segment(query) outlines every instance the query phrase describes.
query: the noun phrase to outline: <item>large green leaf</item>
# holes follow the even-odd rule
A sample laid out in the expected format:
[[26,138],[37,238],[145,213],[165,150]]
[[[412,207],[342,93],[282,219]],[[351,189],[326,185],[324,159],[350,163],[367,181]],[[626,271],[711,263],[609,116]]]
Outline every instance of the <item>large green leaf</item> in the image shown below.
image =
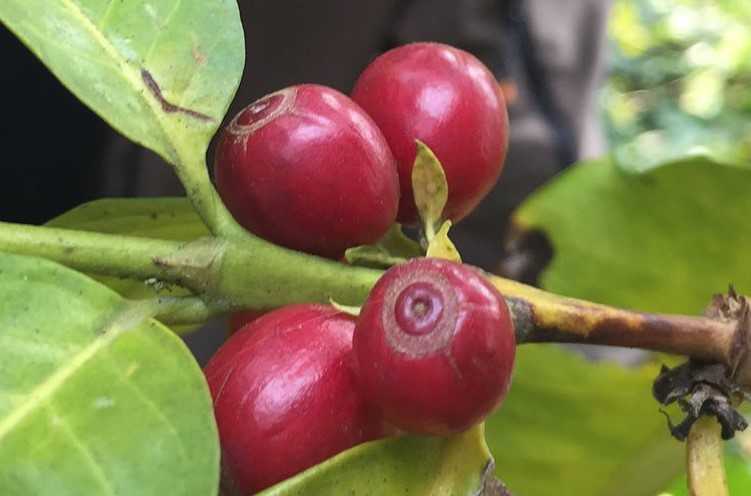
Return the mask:
[[3,0],[0,4],[0,20],[10,28],[74,94],[128,138],[155,151],[171,163],[179,163],[184,152],[199,153],[205,148],[221,121],[239,82],[244,61],[243,35],[236,0]]
[[[112,234],[116,234],[168,240],[188,241],[209,235],[208,231],[189,202],[186,198],[138,198],[136,199],[103,199],[81,205],[48,222],[48,226]],[[156,292],[162,292],[169,289],[172,296],[188,294],[176,288],[163,288],[159,286],[149,285],[144,282],[96,275],[92,275],[99,281],[108,286],[127,298],[135,299],[154,296]]]
[[491,460],[482,436],[482,427],[477,427],[465,433],[448,438],[406,436],[368,443],[349,450],[331,459],[263,492],[263,496],[320,495],[355,494],[359,496],[382,496],[407,494],[417,496],[445,496],[478,495],[483,487],[492,483]]
[[551,239],[555,255],[552,263],[543,274],[542,285],[549,290],[571,296],[648,311],[698,313],[707,304],[712,293],[725,291],[729,283],[734,283],[740,291],[751,291],[751,273],[748,269],[748,257],[751,252],[751,230],[748,226],[751,218],[751,169],[720,165],[697,157],[664,165],[642,174],[626,173],[606,159],[575,166],[538,192],[524,204],[516,216],[517,223],[526,228],[542,229]]
[[208,496],[217,493],[219,450],[210,397],[202,372],[180,339],[156,321],[149,319],[145,305],[128,303],[103,286],[78,273],[48,261],[0,253],[0,492],[3,496],[160,495]]
[[[542,230],[550,239],[556,256],[541,278],[543,287],[561,294],[647,311],[699,313],[713,292],[723,291],[731,281],[742,290],[751,288],[751,276],[744,259],[751,246],[747,220],[751,215],[750,170],[724,166],[699,156],[661,166],[640,174],[623,171],[607,159],[582,164],[567,171],[531,197],[516,214],[516,221],[522,228]],[[498,460],[498,471],[525,494],[550,494],[549,487],[560,487],[565,494],[590,495],[654,495],[682,471],[683,446],[670,439],[648,391],[656,370],[630,371],[611,366],[589,364],[556,351],[533,348],[521,350],[513,388],[505,407],[488,424],[489,443]],[[532,434],[506,430],[508,425],[530,424]],[[504,459],[504,446],[510,446],[510,460]],[[523,471],[536,473],[536,477],[525,477]]]
[[519,348],[511,391],[501,408],[486,421],[488,444],[495,459],[497,476],[505,481],[513,493],[528,496],[547,496],[554,494],[585,496],[651,496],[668,484],[682,469],[683,446],[669,436],[666,423],[651,395],[651,383],[658,371],[655,364],[632,370],[608,363],[594,363],[554,345],[526,345]]

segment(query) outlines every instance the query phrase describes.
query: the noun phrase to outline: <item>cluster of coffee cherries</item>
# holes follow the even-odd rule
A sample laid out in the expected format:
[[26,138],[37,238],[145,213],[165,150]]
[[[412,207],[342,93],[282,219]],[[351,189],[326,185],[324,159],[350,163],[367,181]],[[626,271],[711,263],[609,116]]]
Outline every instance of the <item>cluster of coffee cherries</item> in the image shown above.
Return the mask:
[[[239,327],[206,366],[222,446],[224,482],[244,494],[260,491],[360,443],[403,432],[443,436],[468,429],[497,408],[509,388],[515,349],[513,325],[504,299],[477,269],[447,260],[416,258],[388,269],[373,288],[357,317],[319,303],[291,305],[263,315],[236,315],[234,325]],[[443,165],[449,192],[443,216],[455,222],[467,215],[491,189],[500,174],[506,151],[508,123],[505,104],[496,80],[482,63],[464,51],[439,43],[416,43],[396,48],[375,59],[362,73],[349,97],[329,87],[307,84],[284,88],[245,107],[225,128],[217,148],[214,171],[218,192],[237,221],[255,235],[289,248],[339,260],[347,248],[377,242],[395,222],[412,225],[419,219],[410,181],[417,139],[428,145]]]

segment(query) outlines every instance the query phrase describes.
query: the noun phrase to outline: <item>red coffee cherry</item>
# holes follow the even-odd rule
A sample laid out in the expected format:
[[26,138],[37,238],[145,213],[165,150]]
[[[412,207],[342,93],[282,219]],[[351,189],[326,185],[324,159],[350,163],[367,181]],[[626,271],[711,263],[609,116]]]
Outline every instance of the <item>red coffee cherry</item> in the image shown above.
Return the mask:
[[444,213],[445,217],[457,221],[466,216],[492,188],[501,172],[507,149],[508,121],[506,105],[495,78],[479,60],[465,51],[438,43],[414,43],[395,48],[376,58],[361,74],[352,93],[352,98],[372,117],[383,133],[398,163],[401,192],[398,221],[411,224],[418,218],[411,188],[411,172],[416,153],[415,139],[421,140],[431,148],[443,165],[449,187],[449,197]]
[[388,270],[376,284],[362,308],[355,331],[354,348],[361,386],[368,399],[381,408],[387,421],[407,431],[441,435],[464,430],[483,419],[501,402],[509,388],[515,353],[515,338],[513,325],[504,299],[479,271],[464,265],[444,260],[423,258],[416,259]]
[[395,161],[383,135],[366,113],[348,97],[331,88],[307,84],[287,88],[263,97],[240,112],[223,131],[216,153],[214,169],[218,192],[238,222],[256,235],[286,247],[338,259],[348,247],[376,242],[394,222],[398,206],[399,190]]
[[254,493],[285,479],[357,444],[380,437],[384,432],[384,425],[379,414],[366,404],[365,399],[357,387],[352,354],[353,319],[331,307],[307,304],[290,306],[270,312],[247,325],[229,339],[210,360],[204,371],[212,394],[223,454],[223,468],[232,486],[243,494]]

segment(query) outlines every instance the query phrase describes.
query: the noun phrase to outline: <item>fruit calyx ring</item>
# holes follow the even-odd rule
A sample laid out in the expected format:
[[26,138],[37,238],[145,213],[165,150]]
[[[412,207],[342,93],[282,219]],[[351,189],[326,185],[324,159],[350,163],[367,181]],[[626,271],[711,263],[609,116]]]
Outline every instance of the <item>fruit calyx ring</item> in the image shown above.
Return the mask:
[[419,269],[394,282],[384,296],[384,308],[394,310],[382,312],[383,325],[388,342],[395,350],[415,358],[431,354],[448,346],[456,329],[458,303],[450,282],[441,274],[431,270],[423,270]]
[[294,105],[296,99],[297,91],[296,87],[289,87],[267,95],[256,101],[244,110],[236,115],[226,128],[228,132],[239,137],[251,134],[263,127],[268,123],[272,121],[278,116],[284,113]]

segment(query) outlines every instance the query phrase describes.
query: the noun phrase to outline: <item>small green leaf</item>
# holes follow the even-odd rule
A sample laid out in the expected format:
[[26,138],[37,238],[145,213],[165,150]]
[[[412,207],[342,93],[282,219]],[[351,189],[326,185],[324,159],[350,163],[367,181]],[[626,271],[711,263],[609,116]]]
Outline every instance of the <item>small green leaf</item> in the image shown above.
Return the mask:
[[169,162],[179,164],[181,155],[202,153],[221,122],[239,83],[244,63],[243,33],[236,0],[127,0],[3,0],[0,4],[0,20],[28,46],[66,87],[116,129],[132,140],[155,151]]
[[341,304],[337,302],[333,299],[329,297],[329,303],[335,308],[341,312],[355,317],[359,316],[362,307],[356,306],[350,306]]
[[210,395],[200,368],[181,340],[161,324],[148,318],[150,307],[129,302],[85,276],[54,263],[36,258],[0,254],[0,493],[4,496],[156,495],[215,496],[219,477],[219,448]]
[[405,262],[407,259],[422,256],[423,252],[419,244],[405,235],[402,230],[400,224],[394,224],[379,242],[374,245],[366,245],[354,247],[346,250],[345,255],[347,262],[353,265],[357,265],[386,268],[399,263]]
[[428,146],[416,139],[417,152],[413,167],[411,176],[414,199],[420,218],[422,219],[427,241],[431,241],[435,233],[435,228],[441,218],[448,196],[448,187],[446,177],[441,163]]
[[448,235],[449,230],[452,224],[451,220],[446,220],[441,226],[435,236],[429,243],[426,256],[428,257],[439,258],[457,262],[461,262],[461,257],[458,251]]
[[262,496],[274,496],[342,494],[383,495],[445,496],[478,495],[492,474],[492,459],[485,443],[482,426],[478,426],[464,433],[450,437],[428,437],[404,436],[368,443],[349,450],[261,493]]

